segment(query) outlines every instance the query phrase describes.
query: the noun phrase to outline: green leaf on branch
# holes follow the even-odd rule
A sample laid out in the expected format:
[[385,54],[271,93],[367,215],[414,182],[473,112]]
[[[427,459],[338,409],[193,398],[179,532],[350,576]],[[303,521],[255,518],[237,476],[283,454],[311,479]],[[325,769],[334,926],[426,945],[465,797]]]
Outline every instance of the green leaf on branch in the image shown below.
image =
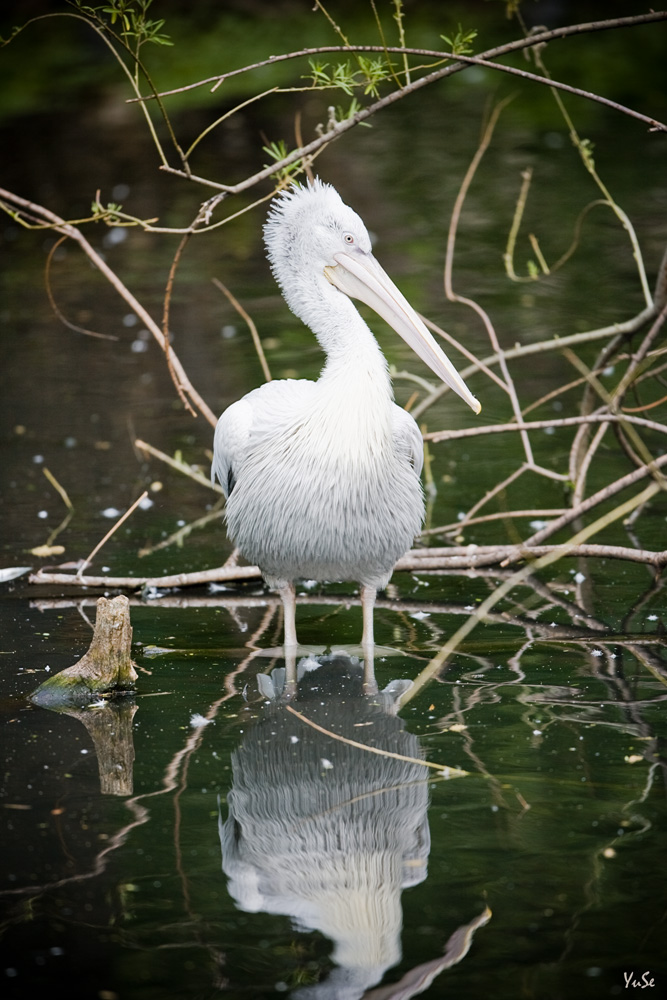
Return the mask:
[[348,96],[353,97],[355,90],[363,87],[365,94],[371,94],[375,97],[379,96],[378,84],[390,78],[390,68],[383,57],[372,59],[358,56],[359,69],[353,69],[349,61],[333,65],[315,60],[309,60],[311,73],[305,79],[310,79],[312,86],[319,89],[330,88],[337,88],[343,90]]
[[161,33],[165,20],[151,20],[146,16],[153,0],[111,0],[106,5],[92,6],[85,5],[79,0],[73,0],[74,6],[82,13],[106,27],[104,15],[108,18],[109,24],[112,28],[119,22],[120,33],[125,41],[134,40],[139,48],[146,42],[162,45],[170,45],[174,44],[168,35]]
[[[276,142],[271,142],[266,146],[262,147],[263,151],[275,162],[278,163],[285,159],[289,154],[286,144],[283,139]],[[292,163],[282,167],[273,174],[271,176],[280,181],[285,181],[301,169],[301,160],[297,160]],[[264,165],[269,167],[269,164]]]
[[360,71],[364,78],[364,94],[371,94],[375,97],[379,97],[378,84],[388,79],[389,75],[388,68],[384,58],[369,59],[359,55]]
[[575,145],[579,150],[581,156],[585,166],[591,172],[595,172],[595,162],[593,154],[594,146],[593,142],[588,139],[573,140]]
[[473,53],[472,43],[476,37],[478,33],[476,29],[465,31],[459,22],[457,33],[452,37],[442,34],[440,36],[449,46],[454,55],[469,55]]

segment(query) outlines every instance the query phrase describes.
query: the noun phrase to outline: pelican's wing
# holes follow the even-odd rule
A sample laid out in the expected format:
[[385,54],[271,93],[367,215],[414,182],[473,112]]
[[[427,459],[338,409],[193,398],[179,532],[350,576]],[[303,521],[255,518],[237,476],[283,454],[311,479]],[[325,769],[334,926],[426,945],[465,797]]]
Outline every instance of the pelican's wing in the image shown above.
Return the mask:
[[412,416],[404,409],[394,403],[393,415],[394,425],[394,440],[399,453],[406,458],[414,468],[418,477],[421,473],[423,464],[423,438],[418,426]]
[[211,471],[211,480],[213,484],[217,478],[227,498],[231,492],[235,482],[234,470],[242,459],[246,449],[252,423],[252,406],[248,399],[244,397],[226,409],[220,417],[216,426]]
[[298,417],[299,412],[312,401],[315,383],[308,380],[275,380],[252,391],[226,409],[220,417],[215,430],[211,479],[218,479],[226,496],[230,494],[234,486],[239,469],[250,449],[255,448],[267,438],[278,434]]

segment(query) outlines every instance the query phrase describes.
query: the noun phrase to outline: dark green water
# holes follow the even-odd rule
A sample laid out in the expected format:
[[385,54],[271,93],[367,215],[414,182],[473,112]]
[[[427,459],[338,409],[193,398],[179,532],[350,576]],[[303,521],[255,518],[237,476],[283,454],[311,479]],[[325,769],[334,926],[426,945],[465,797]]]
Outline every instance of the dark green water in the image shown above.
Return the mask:
[[[434,973],[424,997],[599,998],[636,993],[627,978],[655,980],[648,997],[665,991],[665,599],[661,581],[640,564],[566,560],[515,588],[468,637],[443,670],[395,713],[393,699],[363,696],[354,662],[308,672],[293,706],[334,734],[469,772],[459,779],[343,745],[260,695],[256,676],[280,667],[280,624],[273,598],[258,584],[133,598],[134,656],[140,670],[136,700],[74,717],[34,708],[26,697],[48,675],[74,662],[89,645],[96,593],[27,584],[25,577],[0,586],[3,771],[2,996],[90,1000],[284,996],[339,999]],[[214,494],[133,450],[135,436],[207,469],[212,430],[182,411],[158,350],[109,288],[70,245],[57,252],[51,280],[59,308],[74,322],[119,338],[115,341],[86,338],[63,327],[51,312],[42,275],[52,237],[21,230],[6,219],[2,222],[1,565],[39,565],[84,557],[145,487],[153,505],[135,513],[99,554],[94,569],[115,574],[159,574],[217,566],[230,554],[222,523],[213,520],[163,548],[156,547],[212,507]],[[608,212],[591,212],[580,250],[568,267],[540,284],[511,285],[501,259],[523,168],[535,168],[525,231],[536,230],[550,260],[567,248],[576,215],[596,195],[550,105],[521,92],[505,113],[464,209],[456,255],[455,288],[485,305],[505,345],[567,334],[629,318],[644,304],[626,237]],[[481,353],[489,353],[479,320],[442,294],[442,266],[450,208],[477,142],[489,86],[474,78],[402,104],[324,153],[317,168],[362,215],[376,238],[376,254],[415,306]],[[263,380],[246,328],[209,280],[220,277],[249,310],[260,329],[274,375],[316,376],[322,356],[282,303],[263,257],[260,208],[217,234],[191,240],[177,275],[171,316],[175,347],[192,381],[216,412]],[[160,175],[148,141],[135,118],[114,119],[106,102],[6,122],[3,185],[71,217],[85,213],[97,187],[138,214],[181,226],[194,213],[200,192]],[[475,574],[396,574],[376,614],[376,642],[394,651],[375,658],[379,688],[414,678],[503,577],[497,570]],[[665,142],[617,115],[580,108],[604,180],[635,224],[651,281],[665,246]],[[499,436],[433,446],[432,526],[452,521],[522,460],[516,439]],[[118,244],[101,228],[90,237],[156,318],[177,240],[130,231]],[[305,592],[297,617],[301,642],[319,649],[354,645],[362,629],[353,585],[323,585]],[[236,134],[221,132],[201,157],[203,173],[229,154],[240,174],[262,131],[290,135],[291,120],[278,104],[246,113]],[[610,527],[605,542],[665,549],[666,503],[658,498],[635,525]],[[561,355],[550,354],[513,369],[526,403],[573,375]],[[560,507],[564,488],[553,481],[527,474],[492,509]],[[51,538],[67,510],[42,471],[46,466],[68,492],[75,513],[53,541],[66,549],[56,560],[40,560],[27,551]],[[572,432],[532,436],[537,461],[561,469]],[[504,394],[479,376],[471,381],[489,424],[510,417]],[[428,429],[469,426],[476,419],[447,398],[427,413]],[[466,531],[465,542],[513,542],[518,525],[500,519]],[[379,322],[375,327],[392,365],[425,375],[421,366]],[[611,447],[592,474],[591,490],[630,468]],[[132,786],[115,795],[101,793],[120,760],[132,760]],[[125,734],[116,758],[101,751],[100,732]],[[488,905],[491,914],[464,949],[460,943]],[[397,399],[406,402],[415,384],[397,378]],[[451,938],[448,967],[433,971]],[[665,445],[647,436],[656,455]]]

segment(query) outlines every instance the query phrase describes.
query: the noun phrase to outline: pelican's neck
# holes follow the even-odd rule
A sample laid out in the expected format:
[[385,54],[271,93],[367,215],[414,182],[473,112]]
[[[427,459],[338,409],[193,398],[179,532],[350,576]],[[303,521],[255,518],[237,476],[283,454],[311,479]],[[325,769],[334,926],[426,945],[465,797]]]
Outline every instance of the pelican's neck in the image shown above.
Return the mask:
[[386,360],[371,330],[362,318],[351,300],[332,289],[334,297],[332,309],[318,311],[317,317],[312,318],[309,324],[326,354],[326,361],[318,381],[324,388],[328,388],[350,400],[360,395],[366,398],[366,402],[379,407],[390,405],[393,400],[393,392]]
[[342,324],[338,313],[335,325],[314,331],[327,356],[317,384],[317,413],[313,415],[317,423],[320,442],[325,442],[330,459],[337,463],[351,465],[365,476],[373,463],[382,460],[392,439],[393,429],[393,392],[386,361],[370,329],[349,300],[350,307]]
[[289,307],[312,331],[326,355],[326,361],[318,380],[318,405],[323,422],[332,425],[340,418],[350,425],[357,424],[362,434],[366,431],[371,439],[385,438],[390,434],[393,394],[386,361],[375,338],[351,299],[330,284],[323,273],[313,272],[304,280],[306,269],[302,268],[300,280],[292,280],[289,274],[277,269],[274,272]]

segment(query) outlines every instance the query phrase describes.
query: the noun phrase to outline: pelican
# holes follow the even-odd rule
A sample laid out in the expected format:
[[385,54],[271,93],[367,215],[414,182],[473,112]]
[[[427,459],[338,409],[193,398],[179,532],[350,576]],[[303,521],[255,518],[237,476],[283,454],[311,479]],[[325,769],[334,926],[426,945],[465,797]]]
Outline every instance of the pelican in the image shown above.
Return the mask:
[[362,647],[373,649],[373,608],[377,590],[387,587],[395,563],[411,546],[423,523],[424,503],[420,477],[423,460],[423,440],[415,420],[395,403],[387,363],[375,338],[351,300],[355,298],[369,306],[396,331],[433,371],[477,413],[482,408],[412,307],[372,255],[370,237],[360,217],[346,205],[333,187],[316,179],[305,186],[297,185],[273,199],[263,233],[271,270],[291,311],[312,330],[327,358],[318,380],[274,380],[252,391],[226,409],[216,426],[211,476],[218,479],[227,498],[226,515],[228,535],[245,559],[259,566],[268,586],[278,591],[284,605],[284,645],[291,650],[297,646],[295,581],[301,579],[359,582],[363,616]]

